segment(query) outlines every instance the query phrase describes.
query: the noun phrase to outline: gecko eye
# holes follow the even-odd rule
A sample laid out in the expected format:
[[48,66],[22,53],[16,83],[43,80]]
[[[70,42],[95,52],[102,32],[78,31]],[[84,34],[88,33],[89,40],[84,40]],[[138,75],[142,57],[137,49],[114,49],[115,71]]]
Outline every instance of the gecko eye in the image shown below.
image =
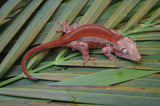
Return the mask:
[[123,54],[128,54],[128,51],[124,48],[122,51]]

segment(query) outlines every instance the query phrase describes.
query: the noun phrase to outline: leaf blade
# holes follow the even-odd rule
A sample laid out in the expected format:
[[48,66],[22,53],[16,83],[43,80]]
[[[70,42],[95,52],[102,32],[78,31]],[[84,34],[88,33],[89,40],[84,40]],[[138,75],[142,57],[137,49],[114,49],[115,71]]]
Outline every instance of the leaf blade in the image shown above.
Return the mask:
[[157,0],[146,0],[146,2],[145,0],[143,4],[139,9],[131,18],[127,23],[125,27],[123,28],[122,33],[124,33],[133,27],[146,13],[159,1]]
[[[55,1],[50,0],[52,1],[47,1],[43,8],[41,8],[41,10],[39,12],[32,21],[27,27],[18,40],[15,44],[10,51],[3,60],[1,64],[0,65],[0,78],[2,78],[8,70],[14,63],[18,58],[24,51],[34,39],[38,33],[45,24],[55,10],[58,6],[61,1],[57,0],[58,1],[57,4],[55,4]],[[56,5],[56,6],[52,6],[52,5]]]
[[92,86],[107,86],[111,85],[125,81],[137,78],[148,75],[159,72],[160,71],[146,71],[142,70],[128,69],[117,69],[109,71],[104,71],[95,73],[82,76],[66,80],[50,84],[51,85],[81,85],[85,86],[83,85]]
[[19,15],[21,16],[18,16],[16,20],[6,29],[0,37],[0,43],[1,41],[0,46],[0,54],[2,51],[6,46],[9,42],[15,35],[26,21],[32,14],[40,4],[43,0],[39,0],[38,3],[36,0],[36,2],[34,1],[23,11],[24,12]]
[[109,4],[111,1],[112,0],[106,0],[108,1],[104,0],[99,1],[95,0],[94,1],[91,6],[84,15],[79,22],[78,26],[79,24],[79,26],[89,23],[94,23],[103,11]]
[[124,0],[123,2],[119,7],[110,17],[106,22],[104,25],[106,27],[110,29],[112,29],[126,16],[132,9],[140,0]]
[[1,16],[0,20],[0,24],[2,22],[11,11],[17,4],[21,2],[21,0],[14,0],[10,1],[7,1],[0,10],[0,18]]
[[[37,98],[51,100],[67,101],[72,102],[89,103],[93,104],[110,105],[118,105],[120,104],[124,106],[130,104],[130,106],[141,105],[150,106],[148,105],[152,104],[152,106],[157,106],[160,102],[160,98],[156,97],[140,96],[136,95],[118,94],[113,93],[115,92],[110,93],[98,92],[94,92],[90,91],[93,87],[93,89],[98,89],[91,86],[89,91],[81,91],[76,90],[72,91],[73,87],[71,85],[71,89],[67,89],[63,90],[58,90],[46,89],[43,87],[45,89],[28,88],[0,88],[0,94],[5,95],[11,95],[15,96],[33,98]],[[158,93],[159,95],[159,90],[155,90],[157,91],[151,91],[154,93]],[[107,87],[106,86],[106,90],[104,86],[104,90],[107,91]],[[136,101],[136,103],[134,102],[132,101]],[[84,86],[83,88],[85,88]],[[103,90],[103,87],[102,88]],[[144,89],[143,90],[144,92]]]

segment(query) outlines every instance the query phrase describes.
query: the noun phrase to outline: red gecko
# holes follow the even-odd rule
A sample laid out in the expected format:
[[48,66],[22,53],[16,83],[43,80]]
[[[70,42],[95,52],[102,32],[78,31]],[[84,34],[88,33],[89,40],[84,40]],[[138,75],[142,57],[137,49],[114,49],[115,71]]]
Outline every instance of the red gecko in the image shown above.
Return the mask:
[[137,45],[136,44],[133,40],[128,37],[124,37],[121,35],[117,34],[113,31],[108,29],[103,26],[95,24],[89,24],[83,25],[77,28],[77,24],[74,24],[70,25],[66,23],[66,20],[64,24],[58,23],[63,26],[63,28],[56,32],[63,32],[66,34],[65,35],[58,39],[41,45],[35,47],[28,51],[24,56],[21,63],[24,74],[29,78],[33,80],[35,80],[37,79],[33,77],[27,72],[26,65],[27,61],[30,56],[42,50],[57,47],[70,47],[79,50],[82,54],[83,60],[84,58],[83,65],[89,60],[91,60],[96,65],[95,60],[98,60],[95,58],[89,57],[89,48],[102,48],[102,53],[110,59],[108,60],[119,60],[111,53],[113,53],[117,56],[128,59],[134,61],[140,61],[141,59],[141,57],[137,49]]

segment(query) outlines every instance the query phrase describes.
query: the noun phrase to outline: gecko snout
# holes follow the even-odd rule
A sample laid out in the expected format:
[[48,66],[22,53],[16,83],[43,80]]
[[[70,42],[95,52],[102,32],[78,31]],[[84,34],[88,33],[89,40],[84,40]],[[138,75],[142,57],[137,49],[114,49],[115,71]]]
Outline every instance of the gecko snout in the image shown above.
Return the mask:
[[140,56],[136,56],[135,61],[137,61],[137,62],[141,60],[141,56],[139,55]]

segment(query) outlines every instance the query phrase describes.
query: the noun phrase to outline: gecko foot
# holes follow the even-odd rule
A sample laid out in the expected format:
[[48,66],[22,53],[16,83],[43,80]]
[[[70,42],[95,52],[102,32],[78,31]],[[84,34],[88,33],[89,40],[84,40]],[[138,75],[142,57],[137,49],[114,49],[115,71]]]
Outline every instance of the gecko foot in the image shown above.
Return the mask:
[[90,57],[86,57],[83,62],[83,65],[85,65],[85,63],[89,60],[90,60],[94,63],[93,64],[97,65],[96,64],[95,60],[101,60],[99,59]]

